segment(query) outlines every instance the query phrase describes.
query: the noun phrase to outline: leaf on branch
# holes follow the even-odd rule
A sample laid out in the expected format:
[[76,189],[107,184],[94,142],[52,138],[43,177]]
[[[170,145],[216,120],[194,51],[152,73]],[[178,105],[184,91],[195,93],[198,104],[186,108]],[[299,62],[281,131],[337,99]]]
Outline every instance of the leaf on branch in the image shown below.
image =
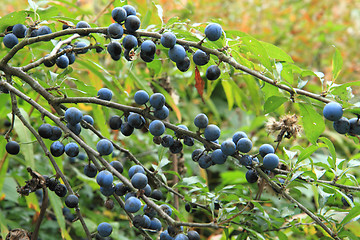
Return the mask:
[[322,133],[325,129],[325,124],[322,116],[319,114],[314,110],[312,105],[310,104],[299,103],[299,105],[302,117],[303,125],[307,139],[313,144],[316,144],[316,142],[318,138]]
[[195,70],[195,86],[198,92],[201,97],[201,98],[204,103],[203,93],[205,84],[204,80],[201,77],[199,70],[198,69],[196,65]]
[[340,52],[334,45],[335,50],[332,61],[332,81],[335,82],[341,70],[343,65],[343,60]]

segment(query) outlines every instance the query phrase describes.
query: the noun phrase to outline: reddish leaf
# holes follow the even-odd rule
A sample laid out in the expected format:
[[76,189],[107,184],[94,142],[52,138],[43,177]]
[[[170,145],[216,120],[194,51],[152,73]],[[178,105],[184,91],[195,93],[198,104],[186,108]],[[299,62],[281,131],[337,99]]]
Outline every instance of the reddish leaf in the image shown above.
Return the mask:
[[203,94],[205,84],[204,80],[201,78],[200,73],[196,65],[195,68],[195,82],[196,80],[195,86],[202,99],[202,100],[204,103]]

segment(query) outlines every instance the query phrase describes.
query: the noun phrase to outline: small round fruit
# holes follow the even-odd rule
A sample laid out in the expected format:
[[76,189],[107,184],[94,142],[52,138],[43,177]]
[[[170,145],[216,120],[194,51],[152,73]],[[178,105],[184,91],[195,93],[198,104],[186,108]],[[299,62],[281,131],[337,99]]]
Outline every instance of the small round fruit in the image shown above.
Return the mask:
[[163,122],[159,120],[155,120],[150,123],[149,128],[150,133],[154,136],[158,136],[162,135],[165,131],[165,126]]
[[150,103],[152,107],[154,107],[156,109],[161,109],[165,104],[165,96],[163,94],[159,93],[156,93],[152,94],[149,100]]
[[142,189],[145,188],[148,183],[148,179],[146,175],[142,173],[137,173],[133,175],[131,179],[131,182],[134,187],[138,189]]
[[62,131],[59,127],[55,126],[52,126],[52,135],[49,139],[53,141],[57,141],[56,140],[60,139],[60,138],[62,135]]
[[257,172],[251,169],[247,171],[245,176],[247,181],[250,183],[253,183],[257,182],[258,178],[258,176]]
[[[94,119],[89,115],[84,115],[82,119],[89,124],[92,125],[94,124]],[[84,124],[82,124],[82,127],[86,129],[89,128]]]
[[135,165],[131,167],[130,168],[128,171],[128,175],[130,179],[134,176],[134,174],[138,173],[142,173],[145,174],[145,171],[143,167],[139,165]]
[[194,119],[194,123],[196,127],[201,128],[206,128],[208,124],[209,123],[208,118],[205,114],[201,113],[197,115]]
[[18,42],[18,38],[14,35],[16,34],[11,33],[4,36],[6,37],[3,38],[3,42],[5,46],[6,47],[11,49],[12,48],[16,45],[17,45],[19,41]]
[[243,153],[248,153],[252,148],[252,141],[250,139],[246,138],[242,138],[237,142],[236,149]]
[[234,142],[231,140],[228,140],[224,141],[221,145],[221,151],[226,155],[230,155],[234,154],[236,150],[236,146]]
[[173,240],[174,238],[169,235],[168,230],[163,231],[160,235],[160,240]]
[[122,38],[124,31],[122,27],[119,23],[114,23],[110,24],[107,31],[109,36],[114,39],[118,39]]
[[126,10],[121,7],[117,7],[113,9],[111,15],[112,13],[112,17],[117,23],[121,23],[126,20],[127,15]]
[[180,233],[176,235],[174,239],[175,240],[189,240],[189,239],[185,234],[181,233]]
[[56,64],[59,68],[64,69],[68,67],[69,63],[69,59],[66,55],[66,54],[59,56],[56,60]]
[[129,5],[124,5],[122,8],[126,11],[127,15],[128,16],[132,15],[136,15],[136,10],[133,6]]
[[26,31],[27,29],[25,25],[21,24],[15,24],[13,27],[12,31],[14,35],[18,38],[24,38],[25,36]]
[[136,37],[132,35],[126,35],[123,39],[122,44],[125,49],[130,50],[135,47],[138,46],[138,41]]
[[[89,46],[84,42],[75,42],[75,47],[74,49],[78,51],[75,52],[78,54],[83,54],[87,53],[89,49],[83,49],[80,48],[85,48]],[[80,49],[82,50],[77,50],[78,49]]]
[[104,100],[109,101],[112,99],[112,91],[106,88],[102,88],[98,91],[97,95],[100,99]]
[[209,62],[210,58],[210,56],[205,52],[199,49],[199,50],[196,51],[193,56],[193,60],[195,64],[201,66],[205,65]]
[[242,138],[248,138],[245,132],[239,131],[240,132],[236,132],[233,136],[232,139],[235,144],[237,144],[238,141]]
[[110,172],[106,170],[102,170],[101,173],[100,171],[96,177],[96,180],[99,185],[106,188],[110,188],[112,186],[113,180],[113,176]]
[[69,208],[74,208],[78,205],[79,201],[78,197],[76,195],[72,194],[71,194],[67,196],[65,200],[65,205]]
[[206,140],[210,141],[214,141],[218,139],[220,137],[221,131],[219,127],[213,124],[211,124],[207,126],[204,131],[204,136]]
[[279,163],[279,159],[277,155],[272,153],[270,153],[266,155],[263,159],[263,164],[264,168],[268,170],[272,170],[276,168],[277,167]]
[[144,117],[137,113],[131,113],[128,117],[127,119],[129,124],[133,127],[137,129],[141,129],[145,125],[145,121]]
[[183,145],[181,141],[179,140],[175,140],[173,144],[169,147],[170,152],[174,154],[180,153],[182,151],[183,147]]
[[142,105],[148,102],[149,100],[149,96],[147,92],[143,90],[140,90],[135,93],[134,98],[135,102],[139,105]]
[[112,153],[113,151],[113,146],[111,142],[109,140],[105,139],[101,139],[97,144],[96,146],[97,150],[98,151],[100,155],[108,155]]
[[191,230],[193,231],[188,231],[187,234],[188,238],[190,239],[188,240],[200,240],[200,236],[198,232],[196,231]]
[[135,227],[137,228],[144,227],[145,221],[144,217],[141,215],[136,215],[132,220],[132,222],[134,226]]
[[333,122],[333,126],[336,132],[340,133],[341,134],[345,134],[349,132],[350,128],[350,122],[346,117],[342,117],[338,120]]
[[125,195],[130,189],[122,183],[119,183],[115,185],[115,187],[114,191],[116,195],[121,196]]
[[141,202],[138,198],[134,197],[131,197],[129,198],[125,201],[125,205],[124,209],[129,212],[132,213],[136,213],[139,209],[140,211],[141,206]]
[[223,164],[225,163],[227,159],[227,155],[225,155],[221,149],[217,149],[213,151],[211,155],[212,162],[216,164]]
[[162,35],[160,40],[162,45],[166,48],[171,48],[175,46],[176,42],[176,37],[173,33],[169,32],[167,32],[163,34]]
[[82,120],[83,114],[82,115],[81,111],[74,107],[69,107],[65,112],[65,119],[69,124],[74,125],[78,124]]
[[160,109],[155,109],[154,112],[154,116],[159,119],[162,120],[166,119],[169,115],[169,110],[165,105]]
[[245,166],[251,166],[252,164],[253,158],[249,155],[243,155],[240,159],[240,164],[244,165]]
[[89,177],[91,178],[95,177],[97,173],[97,169],[95,165],[92,163],[89,164],[84,166],[84,174]]
[[41,26],[38,30],[38,34],[39,36],[46,35],[52,33],[52,30],[47,26]]
[[100,190],[101,194],[107,197],[111,196],[114,192],[115,189],[113,185],[112,185],[108,187],[102,187],[101,185]]
[[186,52],[183,46],[177,44],[173,47],[168,50],[169,57],[172,61],[177,63],[178,62],[183,61],[186,56]]
[[206,78],[209,80],[214,80],[218,79],[221,73],[220,68],[216,65],[212,65],[208,67],[206,71]]
[[112,58],[112,59],[116,61],[120,59],[122,50],[121,45],[121,44],[115,41],[110,42],[107,46],[107,50]]
[[174,143],[174,138],[170,135],[164,135],[162,138],[161,145],[164,147],[169,147],[173,145]]
[[113,130],[117,130],[121,127],[122,123],[122,121],[121,117],[117,116],[119,115],[115,115],[111,117],[109,121],[109,127]]
[[127,17],[125,21],[125,25],[126,29],[130,32],[134,32],[140,28],[141,22],[139,18],[138,17],[134,15],[131,15]]
[[41,137],[44,138],[48,139],[49,138],[52,136],[53,132],[52,130],[53,130],[51,125],[49,124],[43,124],[38,128],[38,132]]
[[15,141],[9,141],[6,145],[5,147],[7,152],[8,153],[13,155],[17,155],[19,153],[20,149],[20,145]]
[[[204,150],[200,149],[195,149],[192,153],[192,155],[191,156],[193,161],[196,162],[198,161],[202,154],[203,154]],[[221,151],[219,148],[218,150],[221,152]],[[215,149],[214,153],[216,151]]]
[[190,65],[191,61],[190,63],[190,59],[189,57],[185,57],[183,60],[176,62],[176,65],[178,69],[182,72],[185,72],[189,69]]
[[220,25],[216,23],[210,23],[205,29],[205,34],[207,38],[211,41],[215,41],[219,39],[221,37],[222,33],[222,29]]
[[259,154],[263,157],[268,154],[271,153],[275,153],[275,151],[272,145],[268,144],[264,144],[260,146],[259,150]]
[[118,171],[120,173],[124,172],[123,171],[123,166],[121,162],[119,161],[115,161],[117,160],[110,162],[110,165],[116,169],[116,171]]
[[141,51],[146,55],[154,55],[156,50],[156,46],[154,42],[150,40],[145,40],[141,45]]
[[154,189],[150,196],[152,198],[157,200],[161,200],[163,197],[163,196],[162,192],[158,189]]
[[103,237],[108,237],[112,232],[112,227],[109,223],[103,222],[98,225],[97,230],[100,236]]
[[160,219],[155,218],[154,217],[151,221],[150,227],[148,228],[158,231],[160,231],[162,226],[160,221],[158,220]]
[[349,134],[354,135],[360,135],[360,120],[357,118],[353,118],[349,120],[350,125]]
[[65,185],[63,184],[57,184],[54,190],[54,191],[56,194],[57,195],[60,197],[62,197],[66,196],[67,192],[67,189]]
[[[76,29],[83,28],[90,28],[91,26],[85,21],[79,21],[76,25],[75,29],[76,27]],[[83,33],[85,34],[78,33],[82,36],[85,36],[89,34]]]
[[171,206],[170,208],[167,204],[163,204],[159,207],[168,215],[171,216],[172,215],[172,211]]
[[125,136],[129,136],[133,133],[134,129],[128,122],[124,122],[121,126],[121,130],[120,128],[122,134]]
[[51,154],[55,157],[59,157],[60,156],[65,152],[65,148],[63,143],[59,141],[56,141],[51,144],[50,149]]
[[75,135],[79,135],[81,131],[81,125],[82,124],[78,123],[74,125],[67,123],[67,125],[66,125]]
[[326,119],[331,121],[335,121],[339,120],[342,116],[343,112],[342,106],[339,103],[335,102],[330,102],[325,105],[323,110],[323,114]]
[[207,154],[203,154],[203,156],[202,154],[198,161],[200,167],[204,169],[208,168],[213,164],[211,156]]
[[65,153],[70,157],[76,157],[79,153],[79,148],[77,144],[72,142],[65,145]]

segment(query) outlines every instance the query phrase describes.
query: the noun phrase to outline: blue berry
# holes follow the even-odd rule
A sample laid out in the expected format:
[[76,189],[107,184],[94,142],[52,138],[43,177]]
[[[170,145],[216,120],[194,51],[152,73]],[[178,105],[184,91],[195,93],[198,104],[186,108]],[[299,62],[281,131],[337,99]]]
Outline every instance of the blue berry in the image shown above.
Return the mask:
[[221,133],[220,128],[215,125],[211,124],[207,126],[204,131],[204,135],[205,139],[209,141],[213,141],[217,140],[220,136]]
[[146,175],[142,173],[137,173],[133,175],[131,179],[131,182],[134,187],[138,189],[142,189],[145,188],[148,183],[148,179]]
[[[181,125],[176,126],[185,130],[188,130],[188,127],[184,125],[181,124]],[[181,133],[179,132],[175,132],[177,131],[174,132],[176,137],[181,138],[183,137]]]
[[216,23],[210,23],[205,29],[205,34],[207,38],[211,41],[215,41],[219,39],[221,37],[222,33],[222,29],[220,25]]
[[118,171],[120,173],[124,172],[123,171],[123,166],[121,162],[119,161],[115,161],[117,160],[110,162],[110,165],[116,169],[116,171]]
[[[82,119],[89,124],[92,125],[94,124],[94,122],[93,118],[89,115],[84,115]],[[86,130],[87,128],[87,127],[84,123],[84,125],[82,125]]]
[[78,197],[77,196],[73,194],[69,194],[66,198],[65,201],[65,205],[69,208],[74,208],[78,205],[79,201]]
[[54,191],[57,196],[62,197],[66,196],[67,192],[67,189],[65,185],[63,184],[57,184],[55,187]]
[[156,93],[152,94],[149,100],[150,103],[152,107],[154,107],[156,109],[161,109],[165,104],[165,96],[163,94],[159,93]]
[[114,39],[118,39],[122,38],[124,31],[122,27],[119,23],[114,23],[110,24],[107,31],[109,36]]
[[164,135],[162,138],[161,146],[162,145],[164,147],[169,147],[173,145],[174,143],[174,138],[170,135]]
[[237,142],[236,149],[243,153],[248,153],[252,148],[252,141],[250,139],[246,138],[242,138]]
[[65,153],[70,157],[76,157],[79,153],[79,148],[77,144],[72,142],[65,145]]
[[154,136],[158,136],[162,135],[165,131],[165,126],[162,121],[158,120],[155,120],[150,123],[149,128],[150,133]]
[[221,145],[221,151],[226,155],[230,155],[234,154],[236,150],[236,146],[234,142],[231,140],[228,140],[224,141]]
[[140,56],[143,61],[148,62],[152,62],[154,59],[154,55],[148,55],[142,51],[140,51]]
[[113,146],[111,142],[109,140],[105,139],[101,139],[97,144],[96,146],[97,150],[98,151],[100,155],[108,155],[112,153],[113,151]]
[[360,120],[357,118],[353,118],[349,120],[350,125],[349,134],[354,135],[359,135],[360,133]]
[[326,119],[331,121],[335,121],[339,120],[342,116],[343,112],[342,107],[339,103],[335,102],[330,102],[325,105],[323,110],[323,114]]
[[138,44],[138,42],[136,37],[132,35],[126,35],[123,39],[122,43],[124,48],[130,50],[133,48],[135,48]]
[[125,195],[129,190],[129,188],[122,183],[119,183],[115,185],[115,189],[114,190],[116,195],[121,196]]
[[66,54],[59,56],[56,60],[56,64],[59,68],[64,69],[67,67],[68,67],[69,63],[69,59],[66,55]]
[[150,197],[157,200],[161,200],[163,198],[163,194],[162,193],[159,189],[154,189],[150,196]]
[[138,17],[134,15],[131,15],[127,17],[125,21],[125,25],[126,29],[130,32],[134,32],[140,28],[141,22],[139,18]]
[[126,17],[127,17],[127,13],[125,9],[121,7],[117,7],[113,9],[111,14],[113,19],[118,23],[120,23],[124,21],[125,21]]
[[[156,210],[150,207],[149,207],[145,204],[143,208],[143,210],[145,214],[146,215],[150,218],[153,219],[156,215],[157,214]],[[150,229],[150,226],[149,227]]]
[[51,154],[55,157],[59,157],[60,156],[64,153],[65,149],[64,145],[60,141],[56,141],[51,144],[50,149]]
[[107,197],[112,195],[113,194],[115,189],[113,185],[109,186],[111,187],[102,187],[101,185],[100,190],[101,194]]
[[97,95],[100,99],[104,100],[109,101],[112,99],[112,91],[107,88],[102,88],[98,91]]
[[196,231],[191,230],[193,231],[188,231],[187,234],[188,238],[190,239],[188,240],[200,240],[200,236],[198,232]]
[[190,64],[190,59],[189,57],[185,57],[183,60],[176,62],[176,65],[178,69],[182,72],[186,72],[189,68],[191,63]]
[[136,197],[136,193],[134,192],[130,192],[126,194],[125,197],[125,201],[126,201],[131,197]]
[[140,114],[136,113],[131,113],[128,117],[128,123],[133,127],[137,129],[141,129],[145,124],[145,119]]
[[169,235],[168,230],[163,231],[160,235],[160,240],[173,240],[174,238]]
[[121,127],[122,123],[122,119],[117,115],[112,116],[109,120],[109,127],[113,130],[117,130]]
[[232,139],[235,144],[237,144],[238,141],[242,138],[248,138],[245,132],[239,131],[240,132],[236,132],[233,136]]
[[108,237],[112,232],[112,227],[109,223],[103,222],[98,225],[97,230],[100,236],[103,237]]
[[60,138],[62,135],[62,131],[59,127],[55,126],[52,126],[52,135],[49,139],[53,141],[57,141],[56,140],[60,139]]
[[341,134],[345,134],[349,132],[350,128],[350,122],[346,117],[342,117],[338,120],[333,122],[333,126],[336,132],[340,133]]
[[148,228],[158,231],[160,231],[162,226],[160,221],[156,218],[153,218],[151,221],[150,227]]
[[194,119],[194,123],[196,127],[201,128],[206,128],[208,124],[208,118],[205,114],[201,113],[197,115]]
[[44,138],[48,139],[49,138],[53,135],[53,129],[51,125],[49,124],[43,124],[38,128],[38,132],[41,137]]
[[133,133],[134,129],[128,122],[126,122],[121,125],[121,129],[120,129],[122,134],[125,136],[129,136]]
[[183,46],[177,44],[173,47],[168,50],[169,57],[172,61],[177,63],[178,62],[183,61],[186,56],[186,52]]
[[[79,21],[76,25],[75,29],[76,27],[76,29],[85,28],[90,28],[90,25],[85,21]],[[81,36],[85,36],[89,34],[84,34],[80,33]]]
[[108,51],[110,55],[113,60],[118,61],[120,59],[122,50],[121,45],[120,43],[113,41],[114,42],[110,42],[107,46],[107,51]]
[[132,197],[128,198],[125,202],[125,206],[124,209],[128,212],[132,213],[136,213],[139,209],[140,211],[141,206],[141,202],[138,198],[134,197]]
[[138,173],[142,173],[145,174],[145,171],[143,167],[139,165],[135,165],[131,167],[130,168],[128,172],[128,175],[130,179],[132,178],[134,174]]
[[[43,61],[45,62],[43,62],[46,67],[51,67],[55,65],[56,61],[56,59],[48,60],[49,59],[45,60]],[[49,54],[47,54],[46,53],[45,58],[49,56]]]
[[156,50],[156,46],[154,42],[150,40],[145,40],[141,45],[141,51],[146,55],[154,55]]
[[201,66],[205,65],[209,62],[210,58],[210,56],[205,52],[199,49],[199,50],[196,51],[193,56],[193,60],[195,64]]
[[39,36],[44,35],[46,35],[52,33],[52,30],[47,26],[41,26],[38,30],[38,34]]
[[83,54],[87,53],[89,49],[85,49],[79,50],[78,49],[89,47],[88,46],[85,42],[76,42],[74,48],[74,50],[78,50],[76,52],[79,54]]
[[204,155],[201,155],[198,161],[200,167],[204,169],[208,168],[213,164],[211,156],[207,154],[202,154]]
[[136,10],[133,6],[129,5],[124,5],[122,8],[126,11],[127,15],[127,16],[132,15],[136,15]]
[[172,210],[167,204],[163,204],[159,207],[168,215],[171,216],[172,214]]
[[163,34],[162,35],[160,40],[162,45],[166,48],[171,48],[175,46],[176,42],[176,37],[173,33],[169,32],[167,32]]
[[251,169],[247,171],[245,176],[247,181],[250,183],[253,183],[257,182],[258,178],[258,176],[257,172]]
[[144,221],[144,228],[149,228],[151,224],[151,220],[147,215],[143,215]]
[[74,107],[69,107],[65,112],[65,119],[68,123],[72,125],[76,125],[78,123],[82,120],[83,114],[82,115],[81,111]]
[[189,239],[185,234],[181,233],[180,233],[176,235],[174,239],[175,240],[189,240]]
[[275,151],[272,145],[268,144],[264,144],[260,146],[259,150],[259,154],[263,157],[269,153],[274,153]]
[[21,24],[15,24],[13,27],[12,31],[14,35],[18,38],[23,38],[27,35],[25,35],[27,29],[25,25]]
[[81,131],[81,127],[80,123],[78,123],[74,125],[73,125],[69,123],[66,125],[75,135],[79,135]]
[[193,146],[194,144],[194,139],[191,137],[186,135],[182,138],[184,139],[184,144],[188,146]]
[[84,166],[84,174],[89,177],[91,178],[95,177],[97,173],[97,169],[95,165],[92,163],[89,164]]
[[263,164],[264,168],[268,170],[272,170],[276,168],[277,167],[279,163],[279,159],[277,155],[272,153],[270,153],[266,155],[263,159]]
[[169,115],[169,110],[165,105],[160,109],[155,109],[154,112],[154,116],[159,119],[163,120],[167,118]]
[[143,188],[145,196],[149,197],[151,195],[152,191],[152,190],[149,184],[148,184]]
[[96,180],[98,184],[102,187],[109,188],[112,186],[113,180],[113,174],[106,170],[102,170],[101,173],[100,171],[96,177]]
[[180,140],[176,140],[169,148],[170,152],[174,154],[180,153],[182,151],[183,147],[183,145]]
[[209,80],[214,80],[218,79],[221,74],[220,68],[216,65],[212,65],[208,67],[206,71],[206,78]]
[[251,166],[252,164],[252,157],[249,155],[243,155],[240,159],[239,161],[241,162],[239,163],[245,166]]
[[212,162],[216,164],[224,164],[227,158],[227,154],[226,156],[221,149],[217,149],[213,151],[211,155]]
[[[11,142],[6,143],[5,148],[7,153],[12,154],[10,155],[15,155],[19,153],[20,151],[20,146],[17,142],[13,141],[9,141]],[[60,155],[63,153],[64,153],[63,151]],[[50,149],[51,151],[51,146]]]
[[[195,149],[192,153],[192,154],[191,156],[193,161],[197,162],[202,154],[203,154],[203,150],[201,149]],[[221,151],[220,149],[217,150]],[[215,149],[214,153],[216,151]]]

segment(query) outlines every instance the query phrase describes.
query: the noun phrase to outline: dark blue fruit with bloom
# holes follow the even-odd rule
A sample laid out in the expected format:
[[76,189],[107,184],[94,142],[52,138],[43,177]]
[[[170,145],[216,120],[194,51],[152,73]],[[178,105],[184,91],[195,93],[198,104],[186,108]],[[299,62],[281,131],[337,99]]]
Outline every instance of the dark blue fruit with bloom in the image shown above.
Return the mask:
[[154,55],[156,50],[156,46],[154,42],[150,40],[145,40],[141,45],[141,51],[146,55]]
[[216,23],[210,23],[205,29],[205,34],[207,38],[211,41],[215,41],[219,39],[221,37],[222,33],[222,29],[220,25]]
[[65,205],[69,208],[74,208],[78,205],[79,201],[78,197],[77,196],[73,194],[69,194],[66,198],[65,201]]
[[108,237],[112,232],[112,227],[109,223],[103,222],[98,225],[97,230],[100,236],[103,237]]
[[194,119],[194,123],[196,127],[201,128],[206,128],[208,124],[209,123],[208,118],[204,113],[201,113],[197,115]]
[[8,153],[14,155],[18,154],[20,150],[20,145],[15,141],[10,141],[6,144],[5,148]]
[[141,202],[138,198],[134,197],[132,197],[128,198],[125,202],[125,206],[124,209],[129,212],[131,213],[135,213],[140,210],[141,206]]
[[112,91],[110,89],[106,88],[102,88],[98,91],[97,95],[100,99],[110,101],[112,98]]
[[264,144],[260,146],[259,150],[259,154],[263,157],[268,154],[270,153],[274,153],[275,151],[272,145],[268,144]]
[[[92,125],[94,124],[94,122],[93,118],[89,115],[84,115],[82,119],[89,124]],[[82,128],[83,126],[86,130],[88,127],[84,124],[82,124]]]
[[135,165],[131,167],[130,168],[128,172],[129,179],[130,178],[132,178],[134,174],[138,173],[142,173],[145,174],[145,171],[143,167],[139,165]]
[[59,141],[56,141],[51,144],[50,149],[51,154],[55,157],[59,157],[60,156],[64,153],[65,149],[64,144]]
[[183,60],[176,62],[176,65],[178,69],[182,72],[185,72],[189,69],[190,65],[191,61],[190,63],[190,59],[189,57],[185,57]]
[[246,138],[241,138],[237,143],[236,147],[237,149],[238,150],[243,153],[248,153],[252,148],[252,143],[250,139]]
[[339,103],[335,102],[330,102],[325,105],[323,110],[323,114],[326,119],[331,121],[335,121],[339,120],[342,116],[343,112],[342,107]]
[[145,188],[148,183],[148,179],[146,175],[142,173],[137,173],[133,175],[131,179],[131,182],[134,187],[138,189],[142,189]]
[[64,69],[67,67],[68,67],[68,66],[70,62],[69,63],[69,59],[66,55],[66,54],[59,56],[56,60],[56,64],[59,68]]
[[53,129],[51,125],[49,124],[43,124],[38,128],[38,132],[41,137],[44,138],[48,139],[49,138],[53,135]]
[[116,160],[111,162],[110,161],[110,165],[116,169],[116,172],[117,170],[120,174],[121,173],[123,172],[123,166],[121,162]]
[[221,149],[217,149],[213,151],[211,155],[212,162],[216,164],[224,164],[226,162],[227,156],[228,155],[225,155]]
[[263,165],[265,169],[271,170],[275,169],[278,165],[279,163],[279,159],[277,155],[272,153],[270,153],[266,155],[263,159]]
[[204,131],[204,137],[209,141],[213,141],[217,140],[220,136],[221,132],[219,127],[213,124],[211,124],[207,126]]
[[160,109],[155,109],[153,114],[154,114],[155,117],[161,120],[162,120],[166,119],[169,115],[169,110],[165,105]]
[[241,131],[238,131],[240,132],[236,132],[233,136],[232,139],[235,144],[237,144],[238,141],[242,138],[248,138],[246,133]]
[[70,157],[76,157],[79,153],[79,148],[77,144],[72,142],[67,144],[66,143],[65,149],[65,153]]
[[158,136],[162,135],[165,131],[165,126],[163,122],[159,120],[155,120],[150,123],[149,128],[150,133],[154,136]]
[[134,32],[140,28],[141,22],[139,18],[138,17],[134,15],[131,15],[127,17],[125,21],[125,25],[126,29],[130,32]]
[[258,178],[258,176],[257,172],[251,169],[247,171],[245,176],[247,181],[250,183],[253,183],[257,182]]
[[350,128],[350,122],[346,117],[342,117],[338,120],[333,122],[333,126],[336,132],[340,133],[341,134],[345,134],[349,132]]
[[107,31],[109,36],[114,39],[118,39],[122,38],[124,31],[122,27],[119,23],[114,23],[110,24]]
[[221,151],[226,155],[230,155],[234,154],[236,150],[236,146],[234,142],[231,140],[228,140],[224,141],[221,145]]
[[13,26],[12,33],[18,38],[24,38],[25,36],[26,31],[27,29],[25,25],[21,24],[16,24]]
[[5,46],[6,47],[11,49],[12,48],[16,45],[17,45],[19,41],[18,42],[18,38],[14,35],[16,34],[11,33],[4,36],[6,37],[3,38],[3,42]]
[[60,138],[62,135],[62,131],[59,127],[55,126],[52,126],[52,135],[49,139],[53,141],[57,141],[56,140],[60,139]]
[[118,23],[123,23],[121,22],[125,21],[126,17],[127,17],[127,13],[125,9],[121,7],[117,7],[113,9],[111,14],[113,19]]
[[84,166],[84,174],[89,177],[91,178],[95,177],[97,173],[97,169],[95,165],[92,163],[89,164]]
[[209,62],[210,58],[210,56],[205,52],[199,49],[199,50],[196,51],[193,56],[193,60],[195,64],[201,66],[205,65]]
[[172,61],[177,63],[178,62],[183,61],[186,56],[186,52],[183,46],[177,44],[173,47],[168,50],[169,57]]
[[100,154],[101,155],[108,155],[112,153],[113,151],[113,146],[111,142],[109,140],[105,139],[101,139],[97,144],[96,146],[97,150]]
[[154,107],[156,109],[161,109],[165,104],[165,96],[163,94],[159,93],[155,93],[151,95],[149,101],[152,107]]
[[100,172],[99,172],[97,176],[96,175],[96,180],[99,185],[106,188],[110,188],[112,186],[113,180],[113,176],[109,171],[105,170],[104,170]]
[[135,36],[131,35],[126,35],[123,39],[122,44],[125,49],[130,50],[133,48],[135,48],[138,44],[137,38]]
[[209,80],[214,80],[218,79],[221,73],[220,68],[216,65],[212,65],[208,67],[206,71],[206,78]]
[[78,123],[82,120],[83,114],[82,115],[81,111],[74,107],[69,107],[65,112],[65,119],[68,123],[72,125],[76,125]]
[[160,40],[162,45],[166,48],[171,48],[175,46],[176,42],[176,37],[173,33],[169,32],[167,32],[163,34],[162,35]]
[[193,230],[192,231],[188,231],[187,234],[187,235],[189,239],[190,240],[200,240],[200,236],[198,232]]

